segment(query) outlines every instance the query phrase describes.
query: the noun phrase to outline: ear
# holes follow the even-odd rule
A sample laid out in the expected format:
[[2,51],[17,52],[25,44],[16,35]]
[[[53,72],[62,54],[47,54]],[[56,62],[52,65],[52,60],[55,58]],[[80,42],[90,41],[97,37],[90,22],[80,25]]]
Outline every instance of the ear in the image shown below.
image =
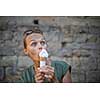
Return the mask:
[[27,56],[28,54],[28,53],[27,49],[24,48],[24,52]]

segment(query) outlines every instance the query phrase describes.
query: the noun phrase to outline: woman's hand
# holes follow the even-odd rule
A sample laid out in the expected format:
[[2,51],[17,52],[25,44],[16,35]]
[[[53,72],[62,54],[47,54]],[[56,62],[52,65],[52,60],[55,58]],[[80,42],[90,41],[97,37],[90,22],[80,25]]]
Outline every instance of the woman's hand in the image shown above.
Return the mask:
[[44,75],[44,73],[40,72],[40,68],[38,68],[35,74],[35,79],[36,83],[43,83],[45,78]]
[[44,73],[44,77],[48,79],[49,82],[58,82],[55,76],[54,68],[48,65],[45,66],[44,65],[41,69],[40,67],[40,72],[43,73]]
[[41,83],[45,82],[45,78],[46,79],[50,82],[53,82],[58,83],[58,81],[56,77],[55,78],[55,74],[54,67],[51,67],[51,60],[49,59],[47,59],[46,65],[42,67],[37,69],[35,76],[35,79],[37,83]]

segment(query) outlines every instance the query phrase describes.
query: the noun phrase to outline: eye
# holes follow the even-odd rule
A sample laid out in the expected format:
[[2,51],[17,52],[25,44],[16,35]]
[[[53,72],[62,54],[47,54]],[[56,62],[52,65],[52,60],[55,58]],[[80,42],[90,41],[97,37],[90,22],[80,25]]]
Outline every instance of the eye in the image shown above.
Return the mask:
[[43,47],[46,43],[46,41],[41,41],[40,43]]
[[37,42],[34,42],[30,45],[33,46],[35,47],[37,44]]

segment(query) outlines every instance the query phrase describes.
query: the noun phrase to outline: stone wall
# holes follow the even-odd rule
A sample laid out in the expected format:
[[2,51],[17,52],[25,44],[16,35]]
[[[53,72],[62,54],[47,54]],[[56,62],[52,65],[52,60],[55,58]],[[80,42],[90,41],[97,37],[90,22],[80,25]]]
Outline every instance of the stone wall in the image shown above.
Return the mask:
[[3,68],[5,68],[6,74],[8,78],[10,74],[11,75],[18,74],[30,65],[32,64],[32,62],[23,52],[23,40],[22,42],[23,36],[23,32],[27,29],[31,29],[36,23],[43,31],[45,36],[48,42],[49,48],[49,55],[50,53],[52,59],[57,60],[63,60],[70,64],[72,67],[72,78],[73,82],[100,82],[100,17],[96,17],[78,16],[56,17],[50,16],[52,17],[34,17],[27,17],[29,16],[23,17],[12,17],[14,16],[10,17],[6,16],[8,17],[0,17],[0,73],[1,77],[0,78],[2,79]]

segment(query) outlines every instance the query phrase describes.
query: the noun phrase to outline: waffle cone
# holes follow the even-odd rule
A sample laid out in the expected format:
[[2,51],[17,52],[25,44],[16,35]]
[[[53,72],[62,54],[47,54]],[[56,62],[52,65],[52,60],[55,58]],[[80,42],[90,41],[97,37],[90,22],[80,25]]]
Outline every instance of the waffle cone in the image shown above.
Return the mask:
[[38,70],[36,69],[40,67],[40,62],[42,61],[46,61],[46,58],[44,57],[37,57],[39,58],[35,60],[34,63],[35,67],[34,65],[35,69],[36,72]]
[[45,57],[40,57],[40,61],[45,61]]

